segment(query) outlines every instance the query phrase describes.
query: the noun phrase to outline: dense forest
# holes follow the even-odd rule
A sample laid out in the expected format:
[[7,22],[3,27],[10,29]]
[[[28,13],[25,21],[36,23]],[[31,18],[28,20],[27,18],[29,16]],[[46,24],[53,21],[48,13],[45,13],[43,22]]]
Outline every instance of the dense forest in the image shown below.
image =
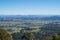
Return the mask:
[[[40,38],[36,38],[36,36],[31,32],[24,32],[23,34],[17,33],[12,34],[12,36],[7,32],[3,29],[0,29],[0,40],[41,40]],[[42,40],[59,40],[60,40],[60,35],[56,33],[53,33],[44,37],[44,35]],[[38,35],[37,34],[37,36],[38,36]]]

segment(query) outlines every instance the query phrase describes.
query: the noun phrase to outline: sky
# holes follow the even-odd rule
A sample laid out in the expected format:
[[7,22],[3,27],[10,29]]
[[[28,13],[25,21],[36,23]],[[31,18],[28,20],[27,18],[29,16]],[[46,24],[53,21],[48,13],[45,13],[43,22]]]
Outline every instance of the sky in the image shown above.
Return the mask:
[[60,15],[60,0],[0,0],[0,15]]

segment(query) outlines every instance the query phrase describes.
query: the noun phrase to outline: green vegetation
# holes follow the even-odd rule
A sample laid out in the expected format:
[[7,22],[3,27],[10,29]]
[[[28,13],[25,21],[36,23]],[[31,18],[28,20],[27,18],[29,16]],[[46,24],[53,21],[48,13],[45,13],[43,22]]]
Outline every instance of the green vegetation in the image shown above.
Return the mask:
[[[56,23],[54,22],[47,21],[47,22],[46,21],[37,21],[37,20],[36,21],[32,20],[31,22],[30,20],[24,21],[23,22],[11,22],[9,21],[9,22],[0,22],[0,26],[2,29],[6,30],[9,34],[13,34],[11,36],[13,36],[12,38],[13,38],[13,40],[21,40],[21,37],[22,37],[22,40],[25,39],[25,40],[60,40],[60,35],[57,34],[56,33],[60,33],[60,22]],[[54,33],[54,34],[51,34],[51,33]],[[22,37],[23,34],[23,37]],[[26,32],[24,33],[24,32]],[[56,33],[55,33],[56,32]],[[51,35],[50,34],[51,34]],[[50,35],[50,36],[49,36]]]
[[[13,22],[15,21],[11,22],[10,21],[8,22],[0,22],[0,28],[7,30],[10,34],[17,32],[21,32],[19,31],[25,28],[23,27],[30,27],[35,28],[39,28],[43,26],[43,23],[39,21],[33,21],[32,19],[31,23],[28,19],[27,21],[21,22]],[[38,32],[40,30],[38,29],[34,30],[34,29],[30,31],[34,32]]]
[[60,40],[60,35],[56,34],[58,33],[54,33],[50,35],[45,37],[43,40]]
[[22,39],[27,40],[33,40],[34,39],[34,35],[30,32],[25,32],[23,36],[22,35]]
[[0,29],[0,40],[12,40],[11,35],[4,30],[5,29]]

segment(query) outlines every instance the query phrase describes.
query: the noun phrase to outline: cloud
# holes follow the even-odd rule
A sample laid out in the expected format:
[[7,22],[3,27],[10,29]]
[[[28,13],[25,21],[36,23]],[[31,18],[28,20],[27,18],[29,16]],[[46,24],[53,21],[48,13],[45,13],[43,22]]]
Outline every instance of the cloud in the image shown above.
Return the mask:
[[60,15],[59,12],[60,14],[60,10],[0,10],[0,15]]

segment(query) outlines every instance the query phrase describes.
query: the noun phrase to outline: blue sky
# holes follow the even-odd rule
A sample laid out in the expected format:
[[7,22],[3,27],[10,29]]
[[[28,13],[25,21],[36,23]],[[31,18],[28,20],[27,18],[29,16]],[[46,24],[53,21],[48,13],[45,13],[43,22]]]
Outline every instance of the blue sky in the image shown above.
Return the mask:
[[60,0],[0,0],[0,15],[60,15]]

